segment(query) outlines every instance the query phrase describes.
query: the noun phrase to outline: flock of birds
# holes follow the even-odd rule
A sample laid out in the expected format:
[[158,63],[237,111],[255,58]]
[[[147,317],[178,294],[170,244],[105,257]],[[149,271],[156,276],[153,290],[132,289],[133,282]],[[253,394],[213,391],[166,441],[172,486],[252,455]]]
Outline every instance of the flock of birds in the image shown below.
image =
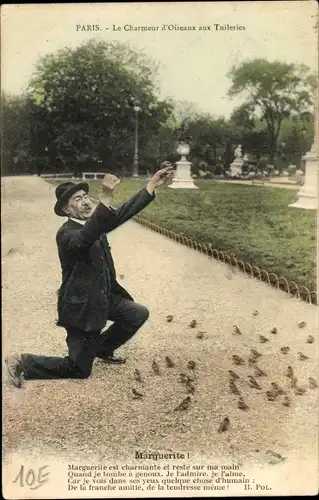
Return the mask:
[[[193,375],[196,368],[196,361],[190,360],[187,364],[188,373],[181,373],[179,376],[179,382],[184,384],[188,394],[174,409],[174,411],[184,411],[188,409],[192,401],[191,397],[195,392],[195,378]],[[248,364],[253,370],[253,375],[248,375],[247,380],[243,381],[251,388],[258,390],[263,390],[258,379],[267,377],[267,373],[257,365],[262,357],[262,353],[255,349],[250,349],[250,354],[248,358]],[[237,408],[248,412],[249,408],[238,385],[243,378],[233,370],[228,370],[229,382],[229,391],[238,397]],[[266,393],[267,401],[276,401],[280,400],[284,406],[290,406],[291,400],[287,392],[280,385],[275,382],[271,382]],[[291,389],[296,395],[303,395],[306,391],[305,387],[298,385],[298,380],[291,365],[289,365],[285,373]],[[227,431],[230,425],[230,419],[226,416],[219,425],[218,432],[223,432]],[[245,364],[245,360],[241,357],[235,354],[231,357],[233,365],[241,365]],[[138,369],[134,369],[134,380],[140,384],[143,383],[142,375]],[[160,368],[157,362],[153,359],[152,366],[152,370],[156,376],[160,376]],[[142,399],[145,395],[135,388],[132,388],[133,399]],[[308,377],[309,388],[314,389],[318,388],[318,382],[312,377]],[[165,361],[167,368],[172,368],[176,365],[169,356],[165,356]],[[298,352],[297,357],[299,361],[305,361],[310,358],[301,352]],[[233,335],[243,335],[237,325],[233,325]],[[262,345],[271,340],[263,335],[259,335],[259,340]],[[287,354],[290,350],[289,346],[285,346],[280,349],[281,354]],[[314,343],[315,339],[311,334],[306,337],[306,343]],[[202,340],[205,336],[205,332],[199,331],[196,337]],[[197,320],[192,320],[189,325],[190,328],[196,328],[197,324]],[[275,335],[279,332],[275,326],[270,331],[271,335]],[[297,326],[301,329],[306,326],[306,322],[300,322]],[[168,323],[173,321],[173,315],[168,315],[166,319]],[[253,316],[259,315],[258,311],[254,311]]]

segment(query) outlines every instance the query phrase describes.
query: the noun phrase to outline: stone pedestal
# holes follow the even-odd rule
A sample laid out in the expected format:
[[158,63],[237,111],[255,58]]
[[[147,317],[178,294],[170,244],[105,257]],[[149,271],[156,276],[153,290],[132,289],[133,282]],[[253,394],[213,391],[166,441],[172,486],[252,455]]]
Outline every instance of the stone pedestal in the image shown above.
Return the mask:
[[302,159],[305,161],[305,177],[303,185],[297,194],[297,200],[288,206],[290,207],[300,208],[307,209],[312,209],[316,210],[318,207],[318,167],[319,169],[318,154],[314,143],[311,149]]
[[177,168],[172,183],[169,187],[175,189],[198,189],[193,180],[191,176],[191,162],[182,159],[176,163]]
[[244,163],[242,158],[235,158],[235,159],[230,165],[230,177],[237,177],[241,175],[242,173],[242,169],[243,163]]
[[186,159],[186,155],[189,154],[190,149],[188,144],[181,142],[178,147],[177,152],[182,156],[180,161],[176,162],[176,171],[172,183],[169,187],[173,189],[199,189],[194,183],[193,179],[191,176],[191,163]]

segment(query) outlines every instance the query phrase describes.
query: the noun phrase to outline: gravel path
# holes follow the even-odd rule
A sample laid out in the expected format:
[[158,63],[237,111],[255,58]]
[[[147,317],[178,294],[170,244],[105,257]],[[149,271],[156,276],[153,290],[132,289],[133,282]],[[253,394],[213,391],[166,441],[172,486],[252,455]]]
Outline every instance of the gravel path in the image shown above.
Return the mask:
[[[270,449],[288,457],[286,462],[292,471],[306,459],[309,477],[316,477],[318,452],[317,442],[318,390],[309,389],[308,377],[317,378],[317,363],[316,307],[296,300],[202,255],[130,221],[109,236],[120,280],[138,301],[148,306],[151,312],[149,320],[131,342],[121,350],[129,359],[124,367],[106,366],[96,361],[90,380],[28,381],[23,390],[14,390],[4,383],[5,432],[4,441],[6,461],[15,453],[52,456],[59,452],[59,459],[114,460],[132,456],[132,450],[161,451],[189,451],[193,457],[216,457],[219,461],[236,460],[260,464],[267,463],[265,452]],[[66,355],[65,330],[56,326],[56,291],[59,285],[60,271],[54,235],[62,221],[53,214],[54,188],[38,177],[2,178],[3,356],[10,350],[40,354]],[[188,372],[186,365],[190,359],[196,362],[194,373],[196,390],[189,408],[185,413],[171,411],[187,394],[184,385],[178,382],[178,374]],[[254,372],[247,362],[251,347],[263,353],[259,365],[268,375],[259,379],[262,390],[250,388],[246,378]],[[248,412],[237,408],[237,397],[228,390],[228,369],[235,371],[242,377],[238,385],[249,408]],[[280,398],[273,402],[267,401],[265,393],[272,381],[278,383],[290,394],[291,407],[283,406]],[[298,384],[307,389],[303,396],[294,395],[285,376],[288,365],[292,366],[298,378]],[[221,434],[217,432],[220,422],[227,414],[231,423],[229,430]],[[139,388],[145,395],[140,401],[132,400],[131,387]],[[143,384],[134,383],[133,371],[137,368],[142,372]],[[236,367],[231,361],[234,353],[244,358],[244,364]],[[150,367],[154,358],[160,366],[160,375],[155,375]],[[168,355],[176,366],[167,369],[164,358]],[[300,350],[310,358],[299,362],[297,354]],[[316,339],[315,343],[307,344],[305,339],[311,333]],[[241,329],[242,335],[233,335],[234,323]],[[259,334],[265,335],[270,341],[260,344]],[[291,348],[285,356],[279,349],[285,345]],[[197,322],[196,329],[188,326],[194,318]],[[196,337],[199,331],[205,332],[203,340]],[[174,315],[171,323],[165,321],[168,314]],[[274,326],[279,330],[276,335],[269,333]],[[296,324],[302,321],[307,323],[302,329]]]

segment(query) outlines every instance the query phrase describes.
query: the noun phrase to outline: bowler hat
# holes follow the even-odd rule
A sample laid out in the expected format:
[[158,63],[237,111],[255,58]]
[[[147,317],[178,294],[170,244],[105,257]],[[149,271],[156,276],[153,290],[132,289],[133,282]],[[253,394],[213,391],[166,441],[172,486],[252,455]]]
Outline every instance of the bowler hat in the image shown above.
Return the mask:
[[55,191],[56,196],[57,200],[54,208],[54,212],[59,216],[67,216],[63,211],[63,207],[65,206],[72,195],[78,191],[83,190],[88,194],[89,187],[88,183],[84,182],[77,183],[69,182],[65,182],[58,185]]

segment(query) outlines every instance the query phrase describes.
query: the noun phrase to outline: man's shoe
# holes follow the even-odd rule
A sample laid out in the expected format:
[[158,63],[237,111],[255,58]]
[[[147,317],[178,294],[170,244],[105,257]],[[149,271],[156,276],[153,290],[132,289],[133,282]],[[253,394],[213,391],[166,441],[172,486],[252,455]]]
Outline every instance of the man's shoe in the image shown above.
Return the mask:
[[107,356],[103,357],[103,361],[106,363],[110,364],[114,364],[119,365],[117,364],[122,364],[126,363],[126,359],[124,358],[116,357],[113,355],[109,355],[111,356]]
[[9,378],[9,383],[15,387],[17,388],[21,388],[22,386],[24,369],[23,368],[22,362],[21,355],[17,354],[12,354],[14,355],[9,355],[5,360],[5,362],[7,366],[7,370]]

